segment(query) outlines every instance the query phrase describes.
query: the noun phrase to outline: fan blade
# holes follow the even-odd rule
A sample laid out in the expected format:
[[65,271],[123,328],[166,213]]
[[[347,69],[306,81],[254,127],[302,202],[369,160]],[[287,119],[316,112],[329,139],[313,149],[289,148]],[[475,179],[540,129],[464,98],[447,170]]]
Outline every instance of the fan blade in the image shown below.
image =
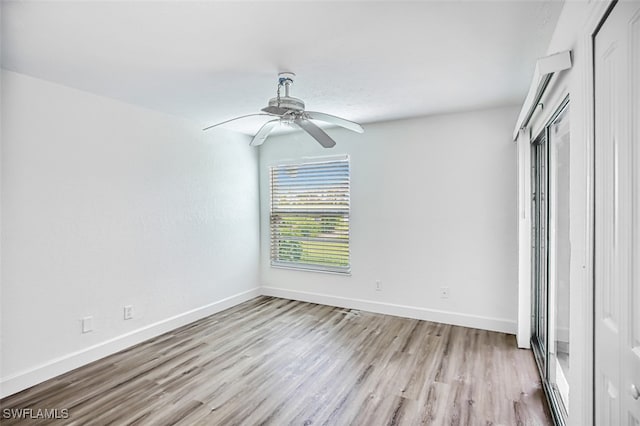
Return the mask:
[[360,133],[364,133],[364,130],[360,124],[338,117],[328,114],[317,112],[306,111],[308,112],[304,113],[311,119],[319,120],[327,123],[334,124],[352,131]]
[[269,121],[262,126],[251,141],[250,146],[258,146],[262,144],[266,139],[271,131],[280,121],[280,119],[275,119],[270,121]]
[[322,146],[326,148],[330,148],[336,145],[336,142],[331,138],[319,127],[309,120],[301,118],[295,118],[294,122],[311,136],[319,142]]
[[218,126],[237,120],[248,117],[255,116],[272,116],[272,114],[264,113],[253,113],[255,114],[250,114],[230,119],[210,126],[203,128],[203,131],[205,131]]

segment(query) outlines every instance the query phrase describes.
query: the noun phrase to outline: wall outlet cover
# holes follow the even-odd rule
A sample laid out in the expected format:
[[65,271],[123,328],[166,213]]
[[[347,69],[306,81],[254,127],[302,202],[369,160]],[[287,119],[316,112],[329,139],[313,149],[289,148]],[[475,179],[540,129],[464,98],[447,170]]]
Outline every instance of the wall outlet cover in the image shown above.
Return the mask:
[[82,326],[82,333],[87,333],[92,331],[93,329],[92,321],[93,317],[92,316],[88,316],[81,319]]
[[129,320],[133,318],[134,313],[133,312],[133,306],[131,305],[128,305],[124,306],[124,318],[125,320]]

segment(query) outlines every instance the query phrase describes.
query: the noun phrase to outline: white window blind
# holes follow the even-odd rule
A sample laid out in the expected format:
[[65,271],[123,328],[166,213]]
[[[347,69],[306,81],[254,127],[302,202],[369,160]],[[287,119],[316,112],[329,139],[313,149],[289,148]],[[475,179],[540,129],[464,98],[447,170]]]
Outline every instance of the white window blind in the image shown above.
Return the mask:
[[302,163],[273,166],[270,170],[271,205],[270,220],[271,244],[271,265],[311,270],[345,273],[350,273],[349,230],[350,196],[350,166],[348,156],[340,159],[316,160]]

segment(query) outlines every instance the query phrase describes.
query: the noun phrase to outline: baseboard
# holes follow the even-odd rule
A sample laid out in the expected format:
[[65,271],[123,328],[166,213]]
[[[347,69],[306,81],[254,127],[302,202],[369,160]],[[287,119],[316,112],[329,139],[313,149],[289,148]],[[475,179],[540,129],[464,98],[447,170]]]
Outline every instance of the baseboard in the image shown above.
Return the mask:
[[157,336],[231,307],[260,295],[260,287],[240,293],[175,316],[168,318],[98,344],[58,358],[36,367],[13,375],[0,380],[0,399],[62,374]]
[[141,328],[82,350],[60,357],[26,371],[18,373],[0,380],[0,399],[72,370],[187,324],[229,308],[260,295],[272,296],[351,309],[443,323],[512,334],[516,332],[516,322],[511,320],[471,315],[467,314],[366,300],[341,297],[317,293],[304,292],[272,287],[261,287],[240,293]]
[[516,321],[506,319],[486,317],[446,311],[366,300],[341,297],[323,294],[298,291],[273,287],[262,286],[261,290],[263,295],[296,300],[351,309],[356,309],[371,312],[409,318],[436,322],[505,333],[515,334],[517,329]]

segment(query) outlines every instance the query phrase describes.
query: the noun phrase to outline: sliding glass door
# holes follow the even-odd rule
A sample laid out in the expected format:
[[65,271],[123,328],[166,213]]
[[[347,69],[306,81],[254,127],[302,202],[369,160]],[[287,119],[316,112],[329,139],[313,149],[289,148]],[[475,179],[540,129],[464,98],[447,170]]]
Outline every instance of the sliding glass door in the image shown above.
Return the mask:
[[569,403],[569,380],[570,354],[569,341],[570,331],[569,322],[570,306],[569,302],[570,262],[569,224],[569,110],[566,101],[532,144],[532,217],[533,221],[532,234],[533,245],[532,266],[532,316],[532,344],[543,382],[554,416],[558,424],[564,424],[568,415]]

